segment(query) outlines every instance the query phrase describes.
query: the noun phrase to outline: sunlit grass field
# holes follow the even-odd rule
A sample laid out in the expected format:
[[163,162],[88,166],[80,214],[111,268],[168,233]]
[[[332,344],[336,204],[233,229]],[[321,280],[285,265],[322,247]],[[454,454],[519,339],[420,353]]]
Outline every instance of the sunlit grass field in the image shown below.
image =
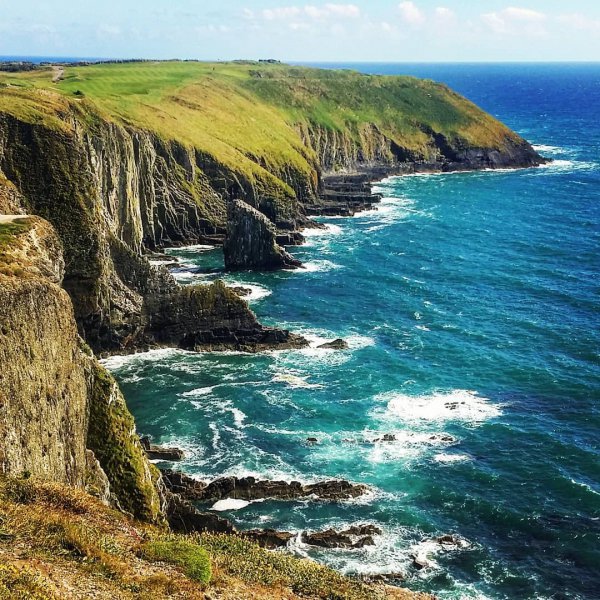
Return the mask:
[[349,140],[359,140],[366,127],[374,127],[401,147],[424,156],[433,131],[454,139],[458,135],[472,146],[501,147],[506,138],[513,135],[506,127],[443,85],[410,77],[371,76],[349,71],[331,71],[262,63],[213,63],[169,61],[164,62],[139,62],[65,67],[61,79],[55,82],[57,67],[23,73],[0,73],[0,109],[31,122],[41,121],[58,128],[67,126],[62,115],[69,110],[78,110],[82,117],[92,119],[91,115],[150,130],[165,140],[175,140],[209,154],[219,162],[233,169],[252,173],[279,172],[289,166],[308,174],[313,170],[316,157],[304,144],[298,132],[301,127],[316,126],[343,133]]

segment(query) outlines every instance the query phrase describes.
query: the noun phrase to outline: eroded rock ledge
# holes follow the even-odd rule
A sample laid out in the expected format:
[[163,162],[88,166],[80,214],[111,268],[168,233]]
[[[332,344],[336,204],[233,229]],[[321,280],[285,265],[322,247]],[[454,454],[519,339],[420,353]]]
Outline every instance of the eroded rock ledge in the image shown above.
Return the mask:
[[194,502],[202,502],[215,501],[226,498],[248,500],[272,499],[289,500],[314,497],[319,500],[334,501],[345,500],[359,497],[368,492],[369,488],[363,484],[356,484],[343,480],[329,480],[306,485],[296,481],[289,482],[281,481],[259,480],[252,477],[239,478],[235,477],[222,477],[207,483],[194,479],[180,472],[168,470],[162,470],[163,480],[168,490],[179,495],[186,500]]

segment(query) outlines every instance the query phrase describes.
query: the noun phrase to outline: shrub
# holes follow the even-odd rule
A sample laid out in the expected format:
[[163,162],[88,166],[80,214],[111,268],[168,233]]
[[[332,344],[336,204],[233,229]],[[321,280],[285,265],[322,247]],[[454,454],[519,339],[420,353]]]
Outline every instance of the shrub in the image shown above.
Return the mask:
[[32,570],[22,567],[17,567],[12,565],[0,564],[0,600],[7,600],[16,598],[24,600],[50,600],[55,598],[42,578]]
[[209,584],[212,575],[210,559],[208,553],[202,548],[196,544],[185,540],[178,540],[176,541],[152,541],[145,544],[142,551],[143,554],[146,559],[171,563],[181,567],[189,578],[204,584]]

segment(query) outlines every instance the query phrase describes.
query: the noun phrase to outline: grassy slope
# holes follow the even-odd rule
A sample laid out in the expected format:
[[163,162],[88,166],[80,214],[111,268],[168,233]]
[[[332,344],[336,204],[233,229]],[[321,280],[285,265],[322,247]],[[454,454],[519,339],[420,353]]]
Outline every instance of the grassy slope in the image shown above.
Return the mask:
[[[506,127],[443,85],[410,77],[369,76],[349,71],[331,71],[276,65],[182,62],[148,62],[67,67],[62,82],[52,83],[51,69],[18,74],[0,73],[0,111],[6,111],[28,120],[41,120],[62,128],[56,117],[66,106],[66,97],[83,107],[93,105],[103,116],[154,131],[163,138],[177,140],[210,154],[229,167],[257,174],[261,164],[276,171],[289,164],[304,172],[310,172],[314,156],[301,143],[295,126],[302,124],[318,124],[328,129],[348,132],[357,137],[361,125],[372,123],[403,147],[416,152],[424,152],[428,137],[422,130],[422,124],[451,138],[459,135],[473,146],[499,147],[506,136],[515,136]],[[75,92],[83,92],[83,98],[76,96]]]
[[[400,600],[429,600],[429,596],[391,589],[368,587],[310,561],[301,560],[279,552],[269,552],[248,541],[234,536],[216,535],[187,536],[168,534],[160,528],[131,520],[80,491],[25,479],[6,479],[0,475],[0,599],[40,600],[94,598],[99,600],[176,598],[202,600],[206,597],[217,597],[223,600],[281,599],[377,600],[386,598]],[[205,562],[208,554],[210,568]]]

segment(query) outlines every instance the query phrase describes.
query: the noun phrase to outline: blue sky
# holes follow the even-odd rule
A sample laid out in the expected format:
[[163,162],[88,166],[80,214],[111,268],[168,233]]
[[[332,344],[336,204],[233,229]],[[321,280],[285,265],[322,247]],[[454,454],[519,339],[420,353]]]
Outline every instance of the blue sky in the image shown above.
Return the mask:
[[361,0],[333,2],[282,0],[143,0],[0,0],[0,55],[108,57],[227,59],[242,58],[273,58],[302,61],[509,61],[600,60],[600,0],[395,0]]

